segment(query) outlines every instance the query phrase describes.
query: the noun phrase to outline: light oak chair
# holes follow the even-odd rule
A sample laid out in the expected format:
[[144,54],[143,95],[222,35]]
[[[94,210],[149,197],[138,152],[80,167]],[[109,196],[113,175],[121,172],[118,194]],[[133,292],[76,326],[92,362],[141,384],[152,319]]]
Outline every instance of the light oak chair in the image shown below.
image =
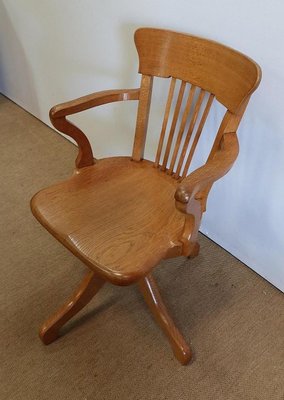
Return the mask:
[[[53,107],[50,112],[51,121],[55,128],[74,139],[79,147],[75,171],[69,179],[42,190],[33,197],[31,204],[33,214],[50,233],[89,267],[89,271],[75,293],[58,312],[46,321],[40,331],[40,338],[46,345],[57,339],[61,327],[87,304],[103,285],[107,281],[117,285],[137,284],[155,318],[167,336],[177,359],[184,365],[191,359],[191,350],[169,315],[150,271],[163,259],[179,256],[195,257],[199,251],[197,239],[201,218],[206,206],[207,197],[213,183],[227,173],[232,166],[238,154],[238,142],[236,132],[251,95],[261,80],[261,71],[258,65],[248,57],[219,43],[194,36],[160,29],[142,28],[135,32],[135,42],[139,57],[139,71],[142,75],[141,85],[138,89],[111,90],[95,93]],[[127,100],[138,100],[137,119],[132,156],[107,158],[99,160],[94,159],[90,144],[83,132],[65,118],[70,115],[108,103]],[[144,152],[154,76],[169,79],[169,88],[155,161],[144,160]],[[222,122],[216,132],[216,137],[206,163],[188,175],[188,169],[213,101],[220,102],[226,109]]]

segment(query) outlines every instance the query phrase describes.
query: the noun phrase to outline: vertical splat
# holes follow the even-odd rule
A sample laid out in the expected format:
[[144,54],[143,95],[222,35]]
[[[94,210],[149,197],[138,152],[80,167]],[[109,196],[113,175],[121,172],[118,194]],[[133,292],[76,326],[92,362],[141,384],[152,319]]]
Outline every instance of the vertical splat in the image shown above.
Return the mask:
[[[177,179],[186,175],[188,169],[199,140],[213,101],[215,95],[208,93],[203,89],[182,80],[181,81],[175,97],[175,91],[177,87],[177,78],[171,78],[164,114],[154,165],[156,167]],[[188,149],[192,140],[191,150]]]
[[136,127],[134,143],[133,148],[132,159],[135,161],[140,161],[144,156],[145,143],[146,139],[148,123],[152,91],[153,81],[153,77],[146,75],[142,75],[140,91]]
[[180,156],[176,172],[175,171],[175,176],[177,179],[180,175],[180,173],[184,160],[184,158],[188,149],[188,147],[197,119],[202,103],[205,93],[206,92],[202,89],[201,89],[196,103],[194,107],[194,109],[193,113],[185,139]]
[[168,138],[165,152],[162,165],[160,170],[166,170],[166,167],[168,162],[174,135],[175,133],[177,123],[180,112],[181,107],[184,93],[186,84],[186,82],[182,81],[181,82],[181,83],[177,100],[172,120],[172,122]]
[[164,117],[161,130],[159,142],[157,152],[156,154],[155,165],[157,168],[159,165],[160,159],[164,141],[166,130],[170,112],[171,106],[173,99],[174,91],[176,82],[176,78],[172,78],[170,86],[166,105]]
[[193,101],[196,88],[196,86],[192,85],[189,92],[187,100],[180,127],[176,141],[175,147],[173,153],[171,162],[169,170],[169,174],[172,174],[180,147],[186,124],[189,114]]
[[210,94],[207,101],[206,106],[203,113],[194,138],[192,145],[183,170],[182,178],[185,178],[194,154],[197,145],[203,129],[205,123],[209,113],[212,103],[214,99],[214,95]]

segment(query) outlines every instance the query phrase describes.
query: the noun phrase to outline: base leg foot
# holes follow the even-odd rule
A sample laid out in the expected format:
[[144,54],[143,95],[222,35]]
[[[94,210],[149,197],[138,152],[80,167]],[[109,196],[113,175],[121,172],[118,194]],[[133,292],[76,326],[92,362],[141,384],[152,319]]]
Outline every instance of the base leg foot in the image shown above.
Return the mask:
[[154,316],[156,320],[166,335],[169,341],[175,356],[183,365],[187,364],[190,360],[192,355],[190,348],[186,342],[182,335],[175,325],[173,321],[169,315],[165,305],[162,299],[155,281],[151,274],[142,279],[138,282],[139,288],[146,302]]
[[90,302],[90,301],[103,285],[105,281],[98,277],[91,271],[86,274],[86,275],[78,288],[70,299],[52,316],[46,321],[45,321],[40,330],[39,335],[43,343],[47,345],[51,343],[56,340],[59,336],[59,331],[62,326],[81,310],[84,306]]

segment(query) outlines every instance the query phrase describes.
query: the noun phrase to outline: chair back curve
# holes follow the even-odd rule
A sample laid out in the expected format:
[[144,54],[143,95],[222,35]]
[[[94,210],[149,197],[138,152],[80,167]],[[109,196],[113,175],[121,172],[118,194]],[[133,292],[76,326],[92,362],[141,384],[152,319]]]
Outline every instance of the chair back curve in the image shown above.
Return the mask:
[[[258,86],[261,79],[261,69],[252,59],[237,51],[214,41],[191,35],[161,29],[149,28],[140,28],[135,33],[134,38],[139,58],[139,71],[142,75],[135,138],[132,157],[136,161],[143,159],[147,130],[153,82],[154,77],[170,78],[169,89],[155,161],[155,166],[165,170],[176,178],[185,177],[213,101],[215,99],[225,107],[227,111],[217,133],[209,158],[213,156],[219,145],[224,133],[236,131],[247,104],[251,95]],[[187,150],[190,142],[191,148]]]

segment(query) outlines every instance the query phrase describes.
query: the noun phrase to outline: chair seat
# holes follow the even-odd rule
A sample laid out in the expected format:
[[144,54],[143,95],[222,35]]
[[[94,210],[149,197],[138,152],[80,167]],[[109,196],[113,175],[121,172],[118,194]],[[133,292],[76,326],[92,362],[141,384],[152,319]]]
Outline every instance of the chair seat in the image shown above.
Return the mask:
[[32,198],[32,210],[37,219],[62,243],[103,278],[120,285],[132,283],[148,273],[160,260],[181,247],[180,239],[185,217],[175,207],[174,194],[178,183],[168,175],[153,167],[153,163],[145,160],[138,162],[134,162],[128,157],[115,157],[98,160],[95,165],[81,169],[70,178],[63,182],[42,190]]

